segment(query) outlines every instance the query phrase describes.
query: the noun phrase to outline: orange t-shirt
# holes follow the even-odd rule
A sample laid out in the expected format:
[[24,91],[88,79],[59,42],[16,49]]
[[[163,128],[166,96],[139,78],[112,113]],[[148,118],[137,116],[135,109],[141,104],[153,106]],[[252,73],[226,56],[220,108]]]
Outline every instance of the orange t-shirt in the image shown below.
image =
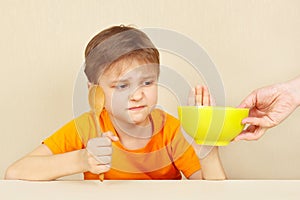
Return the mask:
[[[150,118],[154,131],[152,137],[145,147],[140,149],[132,150],[127,149],[118,141],[112,144],[113,151],[112,156],[111,169],[104,174],[105,179],[126,179],[130,180],[137,179],[181,179],[181,175],[180,170],[187,178],[201,168],[199,160],[196,155],[192,146],[185,139],[180,130],[180,124],[177,119],[159,109],[156,109],[151,112]],[[53,154],[58,154],[68,152],[85,148],[88,140],[97,136],[94,122],[92,117],[89,113],[85,113],[67,124],[44,141],[43,143],[49,147]],[[100,115],[100,124],[103,132],[110,131],[117,135],[112,123],[105,108]],[[98,179],[98,175],[88,172],[84,172],[84,179]]]

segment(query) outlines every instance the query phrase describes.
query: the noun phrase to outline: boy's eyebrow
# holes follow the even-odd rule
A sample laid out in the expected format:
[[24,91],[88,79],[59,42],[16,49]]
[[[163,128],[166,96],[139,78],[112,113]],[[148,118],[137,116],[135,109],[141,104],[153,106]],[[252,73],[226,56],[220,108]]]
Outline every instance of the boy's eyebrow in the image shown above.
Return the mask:
[[[123,78],[111,81],[112,84],[122,82],[126,82],[131,80],[133,78],[129,77],[127,78],[121,79]],[[146,76],[142,76],[141,79],[158,78],[157,77],[157,75],[150,75]]]
[[118,79],[111,81],[112,84],[122,82],[126,82],[130,80],[132,78],[127,78],[123,79]]
[[155,78],[157,78],[157,75],[149,75],[147,76],[143,76],[140,78],[144,79]]

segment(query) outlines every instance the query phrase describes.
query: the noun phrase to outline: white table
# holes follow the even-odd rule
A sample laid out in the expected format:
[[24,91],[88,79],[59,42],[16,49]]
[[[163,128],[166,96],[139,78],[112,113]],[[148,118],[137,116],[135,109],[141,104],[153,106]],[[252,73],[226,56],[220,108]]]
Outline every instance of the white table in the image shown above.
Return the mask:
[[279,199],[286,200],[300,200],[300,180],[237,180],[215,181],[192,181],[188,180],[172,181],[110,181],[106,180],[102,183],[99,181],[61,181],[39,182],[0,180],[0,198],[5,200],[16,199],[20,199],[25,200],[29,199],[52,200],[58,199],[87,200],[105,199],[109,200],[114,199],[125,200],[123,199],[156,200],[161,199],[168,200],[185,199],[183,200],[197,199],[201,200],[218,199],[261,200],[275,200]]

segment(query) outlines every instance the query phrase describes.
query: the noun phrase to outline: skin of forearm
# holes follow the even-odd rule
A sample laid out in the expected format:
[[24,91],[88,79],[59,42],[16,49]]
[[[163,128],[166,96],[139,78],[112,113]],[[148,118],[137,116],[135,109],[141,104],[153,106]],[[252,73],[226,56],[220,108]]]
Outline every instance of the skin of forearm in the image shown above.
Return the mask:
[[203,179],[202,175],[202,171],[200,170],[197,171],[189,177],[187,178],[190,180],[202,180]]
[[220,160],[218,149],[218,147],[214,147],[209,154],[205,158],[201,159],[200,158],[200,162],[202,167],[202,173],[203,179],[210,180],[222,180],[226,179],[226,175]]
[[81,165],[86,150],[78,150],[62,154],[50,155],[43,156],[37,155],[30,155],[25,157],[20,160],[15,162],[13,165],[8,168],[4,179],[10,179],[33,180],[54,180],[61,177],[86,171],[85,166]]
[[299,76],[294,79],[286,83],[288,84],[291,91],[295,100],[297,106],[300,106],[300,76]]

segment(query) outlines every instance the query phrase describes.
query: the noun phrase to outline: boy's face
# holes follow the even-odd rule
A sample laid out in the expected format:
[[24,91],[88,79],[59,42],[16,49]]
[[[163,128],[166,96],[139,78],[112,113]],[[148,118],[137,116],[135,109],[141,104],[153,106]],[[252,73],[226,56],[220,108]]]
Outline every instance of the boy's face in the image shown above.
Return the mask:
[[113,68],[104,73],[100,80],[100,85],[103,89],[105,94],[105,108],[113,119],[115,121],[123,123],[127,123],[144,126],[148,124],[149,121],[148,116],[150,114],[151,110],[157,103],[157,93],[158,67],[135,59],[128,61],[121,61],[114,64]]

